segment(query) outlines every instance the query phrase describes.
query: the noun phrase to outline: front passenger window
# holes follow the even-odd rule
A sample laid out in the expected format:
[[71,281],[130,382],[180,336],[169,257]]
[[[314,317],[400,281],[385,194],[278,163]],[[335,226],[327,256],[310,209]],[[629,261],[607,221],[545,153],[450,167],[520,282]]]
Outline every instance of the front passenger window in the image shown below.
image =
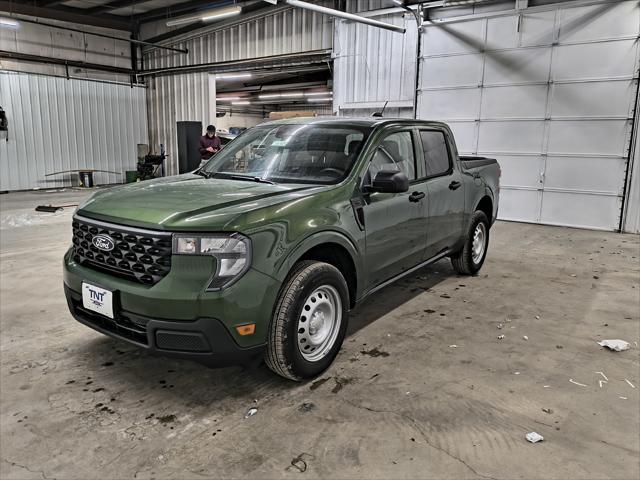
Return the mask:
[[381,170],[395,170],[404,172],[411,181],[416,179],[414,151],[412,140],[412,136],[410,132],[399,132],[390,135],[384,138],[379,145],[373,158],[369,169],[370,181]]

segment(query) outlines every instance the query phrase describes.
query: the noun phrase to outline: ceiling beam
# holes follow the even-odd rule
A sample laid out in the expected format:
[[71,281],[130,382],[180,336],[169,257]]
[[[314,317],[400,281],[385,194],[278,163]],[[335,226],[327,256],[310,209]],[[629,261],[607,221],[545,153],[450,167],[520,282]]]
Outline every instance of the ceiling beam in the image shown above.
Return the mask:
[[53,8],[44,8],[31,5],[20,4],[13,1],[0,0],[0,11],[15,14],[25,15],[88,25],[126,31],[131,31],[133,24],[128,18],[104,14],[98,16],[82,14],[83,10],[79,9],[61,6]]

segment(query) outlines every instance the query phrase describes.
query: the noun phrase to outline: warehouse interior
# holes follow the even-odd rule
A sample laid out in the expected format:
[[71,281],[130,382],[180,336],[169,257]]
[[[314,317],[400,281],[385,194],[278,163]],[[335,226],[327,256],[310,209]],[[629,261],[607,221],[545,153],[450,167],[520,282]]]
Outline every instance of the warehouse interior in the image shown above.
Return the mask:
[[[0,478],[43,478],[636,478],[640,477],[640,98],[640,3],[629,0],[0,0]],[[483,269],[474,276],[464,277],[443,257],[379,290],[352,307],[342,348],[331,366],[315,378],[295,383],[276,376],[261,362],[215,369],[183,359],[158,356],[90,329],[75,320],[68,309],[61,262],[71,244],[76,211],[99,197],[129,195],[135,187],[165,191],[155,200],[161,207],[175,199],[161,183],[199,168],[207,125],[214,125],[222,146],[271,122],[306,119],[398,119],[443,121],[452,132],[460,158],[489,157],[499,162],[499,204]],[[606,339],[624,339],[624,351],[612,351],[597,344]],[[292,227],[283,222],[272,228],[274,237]],[[534,432],[545,438],[533,443],[525,435]],[[350,206],[335,216],[353,215]],[[135,205],[132,218],[146,206]]]

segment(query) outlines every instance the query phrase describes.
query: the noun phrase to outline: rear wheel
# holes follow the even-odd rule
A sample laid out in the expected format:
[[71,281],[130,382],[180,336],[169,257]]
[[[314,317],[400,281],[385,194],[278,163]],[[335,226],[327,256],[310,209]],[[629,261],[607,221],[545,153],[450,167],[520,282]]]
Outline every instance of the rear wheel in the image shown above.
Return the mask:
[[281,376],[294,380],[300,380],[317,376],[329,367],[341,347],[347,327],[349,298],[347,284],[339,270],[329,264],[315,261],[303,261],[296,265],[284,285],[278,300],[270,328],[265,362],[270,369]]
[[467,275],[472,275],[478,272],[482,266],[486,257],[489,239],[489,222],[485,213],[481,211],[476,211],[473,216],[470,226],[463,248],[451,257],[452,266],[457,273]]

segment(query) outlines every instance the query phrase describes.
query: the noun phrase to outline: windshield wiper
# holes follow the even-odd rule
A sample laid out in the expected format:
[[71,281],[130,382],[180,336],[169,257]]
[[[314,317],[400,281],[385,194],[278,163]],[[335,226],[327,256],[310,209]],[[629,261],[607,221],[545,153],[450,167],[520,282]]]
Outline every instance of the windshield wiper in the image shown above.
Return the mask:
[[275,185],[276,183],[272,181],[264,179],[260,177],[243,175],[232,174],[228,176],[230,178],[238,180],[253,181],[259,183],[264,183],[268,184]]
[[202,176],[207,179],[211,178],[211,174],[201,169],[199,169],[194,172],[194,173],[198,175]]

